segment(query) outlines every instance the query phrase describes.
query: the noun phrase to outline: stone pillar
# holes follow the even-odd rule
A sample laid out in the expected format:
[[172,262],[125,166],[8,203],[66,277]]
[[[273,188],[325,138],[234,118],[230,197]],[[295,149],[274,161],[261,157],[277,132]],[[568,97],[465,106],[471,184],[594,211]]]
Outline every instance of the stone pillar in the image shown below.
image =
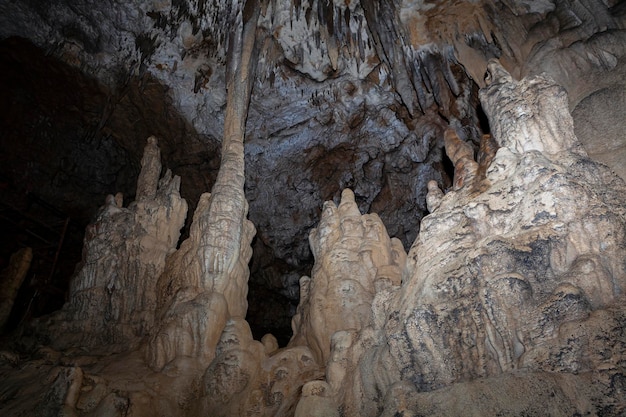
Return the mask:
[[8,267],[0,273],[0,330],[5,326],[8,320],[16,298],[18,291],[22,284],[30,268],[32,257],[32,250],[29,246],[19,250],[11,256]]

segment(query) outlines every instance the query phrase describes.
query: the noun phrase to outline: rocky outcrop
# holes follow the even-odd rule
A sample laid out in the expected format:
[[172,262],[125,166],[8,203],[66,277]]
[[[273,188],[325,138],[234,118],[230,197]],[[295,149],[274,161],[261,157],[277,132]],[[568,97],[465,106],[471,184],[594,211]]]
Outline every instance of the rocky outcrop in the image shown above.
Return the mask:
[[322,377],[324,373],[308,346],[300,346],[277,350],[276,338],[267,334],[261,342],[253,340],[248,324],[244,319],[233,319],[228,322],[217,346],[217,354],[204,374],[201,384],[201,394],[198,407],[198,415],[227,416],[255,415],[262,416],[289,416],[293,415],[304,384]]
[[72,281],[68,301],[61,312],[46,320],[45,325],[50,327],[50,334],[58,333],[53,339],[57,347],[80,346],[96,347],[111,351],[124,351],[136,346],[154,325],[154,315],[157,308],[157,280],[165,267],[166,257],[175,251],[187,211],[187,204],[179,195],[180,179],[168,170],[161,179],[161,157],[156,138],[150,137],[145,148],[138,184],[137,200],[127,207],[123,207],[122,195],[109,195],[96,217],[95,222],[89,225],[86,232],[82,261]]
[[[607,163],[623,177],[622,107],[625,75],[623,6],[616,2],[591,0],[434,2],[390,0],[380,1],[274,0],[260,5],[258,71],[251,101],[245,157],[247,163],[246,186],[251,218],[258,230],[252,269],[253,287],[281,293],[288,300],[282,310],[255,304],[254,311],[287,311],[297,304],[298,277],[309,273],[314,260],[307,243],[308,231],[320,221],[320,201],[339,200],[341,189],[352,188],[361,212],[377,212],[392,236],[399,237],[407,249],[415,239],[421,219],[428,212],[424,201],[430,179],[447,188],[451,182],[442,155],[442,132],[451,123],[460,139],[476,148],[481,136],[477,86],[483,86],[487,60],[497,58],[516,78],[547,72],[569,93],[570,109],[576,110],[576,133],[591,157]],[[53,153],[55,162],[37,161],[37,174],[21,177],[26,162],[17,159],[1,164],[17,184],[32,184],[65,205],[78,201],[78,191],[86,188],[80,178],[97,175],[98,187],[89,198],[81,197],[80,211],[93,207],[124,177],[134,178],[132,163],[140,158],[141,146],[134,145],[152,133],[163,137],[164,162],[183,179],[182,192],[192,208],[214,181],[226,107],[226,67],[230,28],[225,23],[233,11],[233,2],[189,0],[173,2],[136,1],[131,5],[109,0],[99,2],[58,0],[46,8],[31,2],[6,2],[0,5],[0,38],[19,36],[30,39],[48,54],[98,79],[103,86],[77,85],[78,99],[59,101],[64,94],[58,74],[70,71],[44,65],[36,77],[50,80],[49,98],[38,99],[45,111],[40,115],[30,115],[30,99],[5,109],[9,114],[31,116],[24,124],[50,131],[67,125],[47,122],[51,118],[82,119],[82,126],[59,129],[58,133],[35,140],[26,149]],[[15,143],[29,143],[34,134],[27,130],[3,147],[9,156]],[[15,43],[2,51],[26,50],[22,43]],[[34,92],[46,90],[47,82],[35,83]],[[7,90],[21,98],[23,93],[7,85]],[[6,132],[13,132],[14,121],[4,124]],[[66,116],[47,107],[71,110]]]
[[[624,317],[623,294],[626,283],[625,259],[626,221],[623,199],[625,186],[609,169],[591,161],[577,143],[564,91],[545,76],[516,81],[496,62],[489,63],[490,85],[480,92],[499,148],[486,173],[487,188],[477,191],[471,176],[466,183],[459,183],[443,197],[434,188],[433,212],[423,219],[420,233],[409,253],[400,288],[389,287],[382,303],[372,303],[372,313],[384,319],[359,332],[334,333],[328,366],[340,361],[350,369],[333,404],[347,415],[394,415],[404,412],[438,415],[473,414],[541,414],[540,400],[556,404],[550,413],[564,415],[603,409],[611,415],[621,414],[620,395],[614,381],[624,377],[623,361],[626,343],[621,329]],[[467,158],[460,145],[446,147],[454,162]],[[326,396],[313,403],[328,407]],[[450,132],[446,144],[454,144],[454,133]],[[514,386],[519,395],[512,395],[506,387]],[[550,400],[539,392],[553,392]],[[332,381],[332,373],[327,373],[327,383]],[[486,402],[472,400],[479,398],[491,398]]]
[[[123,255],[95,257],[108,241],[123,247],[117,234],[139,210],[163,197],[177,195],[168,174],[157,186],[158,152],[154,139],[147,144],[137,202],[126,209],[111,196],[86,242],[86,260],[67,307],[53,319],[64,333],[53,338],[53,347],[91,345],[91,350],[36,348],[23,374],[19,355],[2,351],[0,367],[9,376],[0,387],[8,399],[6,409],[15,413],[46,409],[73,415],[152,415],[159,409],[172,415],[351,416],[394,416],[401,414],[458,415],[522,415],[623,414],[624,359],[626,352],[624,299],[626,246],[625,184],[606,167],[590,160],[575,138],[565,92],[545,75],[515,81],[495,60],[489,63],[489,85],[480,92],[494,136],[484,135],[477,160],[452,128],[442,138],[459,174],[446,194],[431,182],[428,203],[432,213],[423,219],[420,233],[407,256],[398,239],[390,239],[378,215],[360,214],[353,191],[344,190],[339,205],[327,201],[320,225],[311,232],[310,243],[317,262],[311,277],[301,279],[302,301],[293,322],[294,335],[288,347],[280,349],[271,334],[254,341],[248,323],[235,311],[242,306],[252,228],[240,220],[241,244],[235,253],[232,283],[245,282],[234,292],[211,280],[220,271],[207,269],[205,244],[212,195],[203,195],[188,239],[161,264],[164,272],[152,290],[159,308],[151,336],[145,339],[144,349],[136,350],[137,329],[147,325],[147,316],[131,290],[123,298],[95,285],[105,281],[103,271],[119,271],[150,258]],[[131,231],[154,245],[155,236],[172,243],[164,225],[152,224],[150,239],[138,225]],[[128,312],[135,306],[134,322],[120,313],[117,326],[96,320],[92,313]],[[94,346],[95,339],[119,349],[126,345],[124,354],[102,356]],[[79,310],[86,300],[105,300],[99,310]],[[162,212],[174,200],[163,200],[154,213]],[[23,405],[33,392],[38,396],[33,406]],[[137,243],[128,234],[124,242],[134,248]],[[208,263],[215,268],[232,263]],[[228,255],[228,244],[219,253]]]

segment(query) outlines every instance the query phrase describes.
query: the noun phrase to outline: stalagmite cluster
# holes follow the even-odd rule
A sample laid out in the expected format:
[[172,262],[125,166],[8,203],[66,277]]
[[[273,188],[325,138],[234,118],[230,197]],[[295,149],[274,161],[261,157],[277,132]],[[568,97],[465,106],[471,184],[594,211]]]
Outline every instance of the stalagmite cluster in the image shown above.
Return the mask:
[[[210,192],[202,191],[186,230],[188,203],[181,195],[181,181],[164,162],[176,139],[147,137],[133,203],[125,202],[121,193],[109,195],[85,232],[83,253],[62,309],[19,326],[0,347],[0,416],[328,417],[471,416],[622,416],[626,414],[626,186],[620,175],[590,157],[570,115],[586,88],[566,90],[572,67],[547,65],[543,73],[516,64],[540,59],[542,47],[568,54],[585,50],[596,67],[622,68],[619,41],[606,50],[589,47],[595,37],[620,36],[625,7],[592,5],[589,0],[555,1],[449,2],[446,13],[439,13],[444,2],[288,0],[218,2],[190,1],[144,3],[126,13],[140,15],[118,24],[130,33],[131,22],[139,22],[133,47],[123,35],[114,38],[133,60],[133,72],[154,71],[165,82],[186,86],[172,93],[198,130],[221,137],[221,165]],[[248,311],[252,249],[277,253],[293,271],[272,276],[290,288],[299,276],[299,300],[291,321],[292,338],[281,346],[274,334],[254,337]],[[78,59],[102,59],[97,76],[104,79],[115,74],[98,31],[105,26],[80,22],[63,30],[94,40],[78,49],[66,43],[58,47]],[[29,249],[14,258],[0,280],[0,330],[8,317],[17,289],[31,262]],[[304,230],[315,262],[310,273],[299,275],[307,241],[294,243]],[[393,204],[393,230],[382,215],[364,212],[363,208],[386,208]],[[319,219],[296,210],[294,200],[320,210]],[[35,14],[33,7],[18,2],[0,9]],[[258,103],[260,96],[276,107],[276,117]],[[57,4],[46,13],[64,16],[65,5]],[[228,31],[220,31],[220,18],[229,23]],[[255,226],[250,208],[264,224]]]
[[161,157],[156,138],[150,137],[145,147],[141,173],[137,181],[137,201],[124,208],[121,194],[107,196],[105,204],[100,210],[95,220],[86,230],[82,261],[70,288],[69,301],[61,312],[48,319],[48,331],[53,335],[64,334],[63,338],[52,337],[56,347],[83,346],[97,348],[105,345],[108,351],[124,351],[137,346],[139,342],[155,324],[154,312],[157,307],[157,280],[165,268],[167,256],[174,252],[187,214],[187,203],[179,195],[180,179],[168,170],[161,178]]
[[[430,215],[424,218],[418,237],[407,255],[398,239],[390,239],[377,214],[360,214],[352,190],[344,189],[340,203],[325,202],[321,223],[309,235],[316,263],[310,277],[300,278],[301,301],[292,323],[294,334],[288,346],[280,349],[272,334],[255,341],[244,317],[249,246],[255,229],[245,217],[245,200],[231,224],[242,233],[221,235],[241,242],[232,262],[207,262],[205,254],[217,245],[220,234],[208,233],[226,208],[212,205],[216,190],[200,199],[189,238],[176,250],[175,241],[187,207],[178,195],[178,180],[167,173],[160,179],[159,149],[154,138],[147,140],[136,202],[124,209],[119,198],[109,197],[85,240],[85,259],[75,278],[67,306],[39,327],[48,329],[51,347],[37,346],[28,373],[12,372],[4,383],[33,387],[12,392],[6,410],[17,415],[34,410],[54,410],[41,415],[129,415],[305,416],[489,415],[564,415],[598,413],[621,415],[626,341],[623,335],[626,246],[626,184],[605,167],[590,160],[576,141],[564,91],[546,76],[515,81],[495,60],[489,64],[489,85],[480,92],[498,150],[486,136],[478,162],[452,128],[445,132],[446,150],[456,167],[454,186],[445,194],[432,183],[429,187]],[[26,365],[6,351],[4,369]],[[40,393],[30,409],[20,400],[31,391]],[[102,356],[105,348],[122,352],[116,356]],[[517,111],[526,117],[507,117]]]

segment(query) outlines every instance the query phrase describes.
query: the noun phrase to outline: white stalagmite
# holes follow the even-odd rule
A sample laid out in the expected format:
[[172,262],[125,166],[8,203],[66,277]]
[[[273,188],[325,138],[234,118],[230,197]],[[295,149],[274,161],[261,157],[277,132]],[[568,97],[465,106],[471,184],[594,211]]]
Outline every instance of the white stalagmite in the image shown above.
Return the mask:
[[244,319],[246,313],[249,270],[248,265],[252,252],[250,245],[255,232],[253,224],[247,219],[248,207],[244,192],[244,143],[245,127],[255,66],[255,37],[259,8],[255,1],[249,0],[235,10],[233,21],[235,30],[231,33],[227,91],[228,95],[225,115],[221,165],[217,179],[211,193],[202,196],[195,212],[190,237],[171,260],[166,272],[160,280],[164,305],[159,313],[159,326],[147,346],[147,356],[150,363],[158,370],[176,358],[192,357],[200,361],[200,368],[206,367],[214,357],[217,344],[228,319]]

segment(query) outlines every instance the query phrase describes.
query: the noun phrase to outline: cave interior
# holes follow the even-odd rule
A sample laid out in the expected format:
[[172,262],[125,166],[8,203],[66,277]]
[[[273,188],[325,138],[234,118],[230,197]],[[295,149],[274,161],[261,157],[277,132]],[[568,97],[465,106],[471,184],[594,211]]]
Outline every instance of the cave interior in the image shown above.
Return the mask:
[[[545,75],[566,92],[566,113],[573,121],[572,131],[591,161],[606,166],[619,183],[626,175],[626,2],[581,0],[421,1],[397,0],[272,0],[222,1],[189,0],[121,2],[56,0],[44,5],[35,1],[21,0],[0,3],[0,228],[0,271],[12,268],[12,256],[25,247],[33,251],[30,266],[11,297],[10,313],[3,324],[2,345],[26,351],[46,339],[37,333],[78,292],[74,283],[89,264],[89,233],[112,204],[109,195],[118,197],[117,208],[132,210],[150,207],[138,189],[150,137],[158,138],[158,178],[173,174],[173,182],[158,185],[157,200],[179,180],[180,196],[188,207],[167,256],[181,260],[194,237],[194,224],[201,224],[204,193],[213,192],[221,168],[223,139],[229,131],[229,77],[238,72],[236,33],[255,17],[249,101],[244,113],[245,211],[254,228],[244,294],[244,317],[231,313],[247,322],[256,341],[271,333],[280,349],[308,345],[322,371],[302,371],[297,400],[263,400],[269,415],[306,415],[306,407],[331,415],[359,415],[354,406],[359,401],[332,384],[331,345],[313,349],[309,336],[317,331],[303,305],[303,278],[316,280],[332,269],[333,255],[326,255],[321,235],[329,204],[340,211],[352,199],[360,215],[376,212],[397,253],[416,253],[424,218],[431,213],[432,181],[443,195],[460,191],[468,158],[480,164],[488,138],[495,136],[502,148],[507,114],[484,108],[482,93],[493,86],[500,67],[512,81]],[[487,364],[481,372],[462,371],[456,380],[417,364],[419,377],[399,369],[400,378],[427,392],[493,374]],[[370,405],[371,415],[384,415],[400,405],[390,405],[405,387],[393,385]],[[625,413],[626,377],[621,372],[621,385],[610,394],[619,400],[605,415]],[[192,408],[181,406],[182,416],[213,409],[206,391]],[[90,408],[75,401],[76,415],[106,415],[105,400]],[[595,312],[612,301],[580,284]],[[241,387],[231,387],[225,405],[254,397]],[[622,331],[622,351],[614,347],[612,359],[623,373],[626,347]],[[0,396],[0,406],[14,411],[15,393]],[[177,303],[159,294],[157,312]],[[516,121],[543,117],[520,108]],[[391,338],[391,315],[387,324],[375,328]],[[308,382],[324,379],[330,384],[317,389]],[[157,275],[154,282],[160,292],[165,286]],[[312,290],[305,302],[314,304],[316,292]],[[325,399],[309,407],[306,398]],[[242,415],[230,406],[224,415]],[[164,353],[148,348],[152,359]],[[555,133],[541,124],[538,133]],[[419,398],[421,410],[432,400]],[[154,215],[158,208],[146,208],[146,216]],[[145,337],[154,337],[153,328],[146,328]],[[315,394],[331,388],[334,395]],[[217,366],[205,357],[204,367]],[[344,266],[344,274],[360,274]],[[419,363],[419,353],[409,360]],[[402,286],[410,274],[404,271]]]

